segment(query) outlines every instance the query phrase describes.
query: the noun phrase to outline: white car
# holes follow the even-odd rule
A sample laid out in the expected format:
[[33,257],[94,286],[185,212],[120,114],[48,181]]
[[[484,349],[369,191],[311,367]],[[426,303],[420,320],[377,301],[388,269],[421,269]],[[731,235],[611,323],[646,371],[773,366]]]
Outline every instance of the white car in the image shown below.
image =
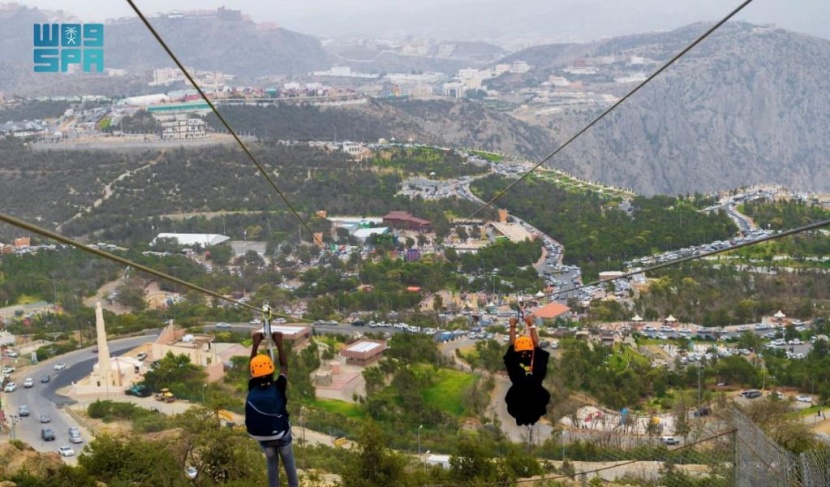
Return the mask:
[[7,367],[3,367],[2,372],[3,375],[8,375],[15,372],[15,368],[14,367],[6,366]]
[[30,377],[27,377],[24,381],[24,385],[23,383],[24,388],[32,388],[34,385],[34,379]]
[[66,368],[66,364],[63,362],[62,362],[55,364],[53,368],[55,369],[53,370],[63,370]]
[[812,400],[811,396],[807,395],[800,395],[796,397],[796,400],[799,402],[811,403],[813,401]]
[[73,455],[74,457],[75,453],[74,449],[69,446],[62,446],[60,447],[59,448],[59,452],[60,456],[68,457]]
[[12,392],[16,391],[17,387],[15,383],[13,382],[8,382],[4,389],[4,392]]

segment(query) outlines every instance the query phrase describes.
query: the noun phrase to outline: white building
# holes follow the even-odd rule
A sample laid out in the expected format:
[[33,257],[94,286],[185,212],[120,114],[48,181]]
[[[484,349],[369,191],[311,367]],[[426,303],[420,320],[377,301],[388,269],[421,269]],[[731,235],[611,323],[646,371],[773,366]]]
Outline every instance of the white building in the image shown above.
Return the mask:
[[177,240],[179,245],[188,246],[200,245],[204,247],[207,247],[220,244],[230,239],[230,237],[217,234],[204,234],[172,233],[160,233],[151,243],[152,246],[157,239],[173,239]]
[[463,98],[465,95],[467,90],[466,86],[462,82],[455,82],[445,83],[442,88],[443,88],[443,95],[448,97],[455,98]]
[[517,60],[511,64],[510,73],[516,73],[520,74],[528,72],[530,69],[530,65],[525,61],[521,60]]
[[158,116],[162,127],[162,139],[169,140],[198,139],[206,137],[206,122],[200,118],[190,118],[185,114],[175,114],[177,115]]

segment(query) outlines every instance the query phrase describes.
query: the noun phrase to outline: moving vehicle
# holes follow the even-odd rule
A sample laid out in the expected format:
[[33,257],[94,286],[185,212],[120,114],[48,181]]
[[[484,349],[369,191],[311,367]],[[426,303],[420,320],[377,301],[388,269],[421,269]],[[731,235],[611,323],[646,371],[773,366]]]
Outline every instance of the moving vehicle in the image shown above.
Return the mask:
[[30,377],[27,377],[24,381],[24,385],[23,383],[24,388],[32,388],[34,385],[34,379]]
[[679,440],[672,436],[662,436],[660,439],[661,442],[666,445],[677,445],[679,444]]
[[79,429],[77,428],[70,427],[68,431],[69,433],[69,441],[74,444],[78,444],[83,442],[83,438],[82,437]]
[[46,383],[50,382],[51,379],[49,374],[45,374],[47,375],[42,376],[40,382],[42,383]]
[[21,417],[27,417],[30,415],[29,410],[27,405],[21,405],[20,407],[19,405],[19,410],[18,415]]
[[41,433],[41,438],[45,441],[54,441],[55,439],[55,435],[54,431],[50,428],[42,428]]
[[227,329],[231,328],[231,324],[226,322],[220,322],[216,324],[215,327],[219,329]]
[[74,457],[75,453],[74,449],[69,446],[62,446],[60,447],[59,448],[59,452],[60,456],[68,457],[73,455]]
[[53,366],[54,370],[59,370],[57,371],[63,370],[66,368],[66,364],[64,362],[60,362],[56,364]]
[[40,422],[43,423],[49,423],[51,422],[51,418],[47,415],[44,414],[40,415]]

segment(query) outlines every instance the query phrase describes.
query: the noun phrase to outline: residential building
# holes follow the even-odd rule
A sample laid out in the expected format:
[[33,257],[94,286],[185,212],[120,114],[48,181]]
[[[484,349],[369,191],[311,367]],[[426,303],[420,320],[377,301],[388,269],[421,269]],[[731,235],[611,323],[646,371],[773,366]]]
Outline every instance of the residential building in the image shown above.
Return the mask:
[[347,363],[359,365],[367,365],[380,359],[387,346],[385,341],[379,341],[361,340],[350,345],[341,351],[341,355],[347,358]]

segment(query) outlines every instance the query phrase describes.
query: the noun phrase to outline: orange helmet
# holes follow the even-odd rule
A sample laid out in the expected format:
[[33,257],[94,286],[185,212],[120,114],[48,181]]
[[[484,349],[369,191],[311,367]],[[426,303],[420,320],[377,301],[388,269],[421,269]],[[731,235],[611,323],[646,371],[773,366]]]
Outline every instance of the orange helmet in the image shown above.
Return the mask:
[[517,352],[527,351],[531,351],[534,349],[533,342],[531,338],[527,336],[520,336],[515,339],[514,344],[514,350]]
[[254,378],[266,376],[273,374],[275,369],[272,360],[266,355],[260,354],[250,360],[250,369],[251,377]]

